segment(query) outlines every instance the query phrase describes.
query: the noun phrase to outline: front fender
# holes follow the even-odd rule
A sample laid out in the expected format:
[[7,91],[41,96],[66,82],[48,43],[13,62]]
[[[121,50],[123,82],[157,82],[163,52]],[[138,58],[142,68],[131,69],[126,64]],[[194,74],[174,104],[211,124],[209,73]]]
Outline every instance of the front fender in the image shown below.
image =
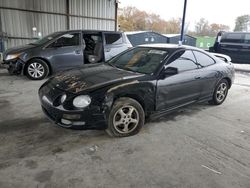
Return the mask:
[[126,83],[118,84],[109,88],[105,94],[105,98],[103,104],[104,113],[108,115],[110,111],[115,100],[122,97],[128,97],[133,99],[139,102],[143,108],[145,112],[145,114],[148,114],[155,110],[155,95],[156,81],[148,82],[147,81],[143,82],[141,82],[136,80],[134,81],[128,82]]

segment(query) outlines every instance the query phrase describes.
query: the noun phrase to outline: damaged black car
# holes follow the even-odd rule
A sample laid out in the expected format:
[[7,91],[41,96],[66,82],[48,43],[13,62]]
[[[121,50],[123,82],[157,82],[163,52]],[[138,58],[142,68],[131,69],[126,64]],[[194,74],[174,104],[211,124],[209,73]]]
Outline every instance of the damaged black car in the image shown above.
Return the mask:
[[68,128],[95,129],[105,129],[110,135],[119,137],[130,136],[138,133],[145,121],[145,117],[163,114],[192,103],[200,101],[208,102],[211,104],[219,105],[223,103],[231,86],[234,79],[234,69],[229,58],[219,58],[202,50],[187,46],[182,46],[166,44],[153,44],[135,47],[126,51],[103,64],[88,64],[77,70],[72,70],[56,75],[43,84],[39,90],[39,95],[42,108],[47,117],[60,126]]

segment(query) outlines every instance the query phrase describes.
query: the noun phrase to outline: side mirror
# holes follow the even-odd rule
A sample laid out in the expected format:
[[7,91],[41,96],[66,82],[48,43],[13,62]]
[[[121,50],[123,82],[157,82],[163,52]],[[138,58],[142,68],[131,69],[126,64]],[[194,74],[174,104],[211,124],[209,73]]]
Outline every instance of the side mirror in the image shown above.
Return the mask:
[[167,75],[173,75],[178,74],[178,68],[172,67],[168,67],[164,70],[164,74]]
[[170,76],[178,74],[178,68],[172,67],[169,67],[165,68],[162,72],[162,73],[161,77],[165,77],[163,78]]

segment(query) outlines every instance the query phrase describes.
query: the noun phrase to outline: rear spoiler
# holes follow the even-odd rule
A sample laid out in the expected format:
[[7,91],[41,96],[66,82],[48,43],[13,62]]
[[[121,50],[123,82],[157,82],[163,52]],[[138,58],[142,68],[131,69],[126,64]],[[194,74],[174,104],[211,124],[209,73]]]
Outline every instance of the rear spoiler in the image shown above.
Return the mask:
[[224,61],[227,63],[231,62],[231,58],[228,56],[223,54],[215,53],[209,53]]

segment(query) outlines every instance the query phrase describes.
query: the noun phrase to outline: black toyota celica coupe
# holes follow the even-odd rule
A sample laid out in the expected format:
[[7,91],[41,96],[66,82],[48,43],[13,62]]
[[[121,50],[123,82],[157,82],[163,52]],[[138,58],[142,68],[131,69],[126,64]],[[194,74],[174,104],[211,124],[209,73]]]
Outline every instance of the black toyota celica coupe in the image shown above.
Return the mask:
[[43,111],[50,119],[62,127],[84,129],[105,129],[110,135],[119,137],[130,136],[139,132],[145,121],[145,117],[166,113],[189,104],[199,101],[207,101],[211,104],[218,105],[222,104],[226,98],[228,91],[231,86],[234,79],[234,69],[228,56],[210,54],[202,50],[188,46],[184,46],[165,44],[153,44],[135,47],[124,52],[105,63],[88,64],[76,70],[70,70],[59,74],[51,78],[43,84],[39,90],[39,95]]

